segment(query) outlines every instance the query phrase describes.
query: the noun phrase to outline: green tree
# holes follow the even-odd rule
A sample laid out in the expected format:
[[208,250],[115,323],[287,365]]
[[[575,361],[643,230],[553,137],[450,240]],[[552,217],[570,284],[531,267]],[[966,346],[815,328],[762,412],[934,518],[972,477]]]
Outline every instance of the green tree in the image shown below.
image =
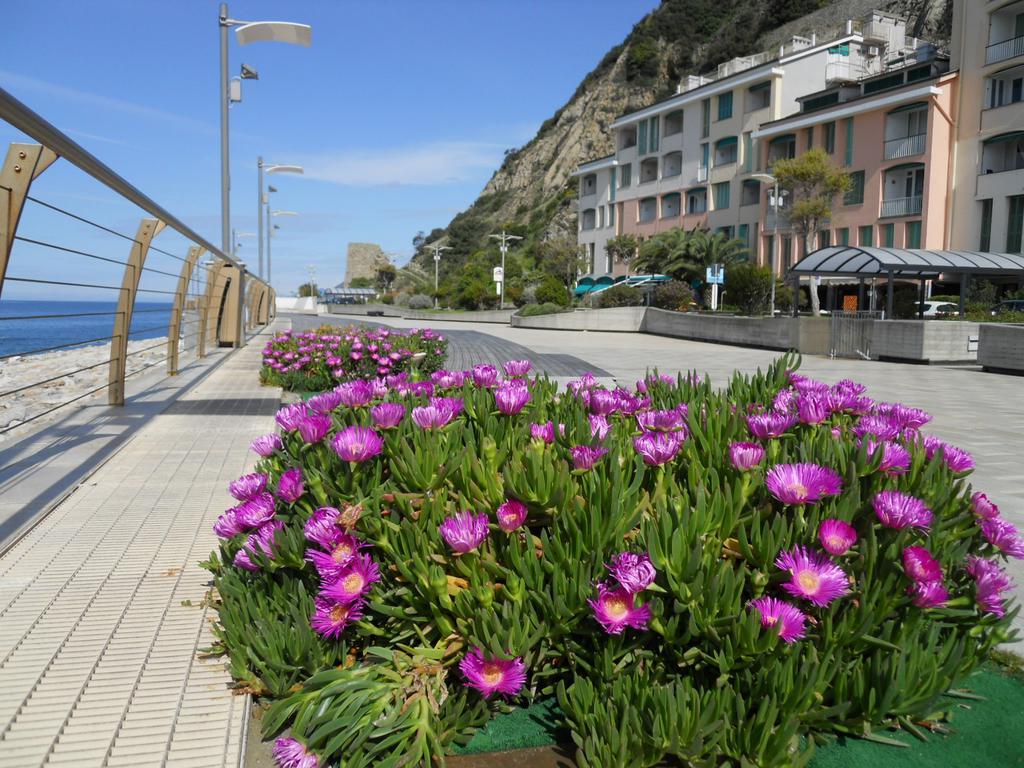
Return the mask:
[[754,315],[765,314],[769,311],[772,281],[771,269],[746,263],[733,266],[727,273],[726,293],[729,303],[737,306],[741,314]]
[[[771,169],[780,188],[789,192],[790,204],[788,219],[791,226],[801,237],[804,255],[811,249],[821,224],[831,218],[833,202],[837,196],[848,191],[852,183],[849,174],[832,162],[829,155],[822,148],[814,148],[792,159],[777,160]],[[812,284],[811,293],[812,314],[816,315],[820,312],[816,287]]]
[[668,265],[673,262],[680,262],[687,257],[690,251],[692,238],[695,230],[689,230],[679,227],[675,227],[660,233],[650,238],[640,245],[637,253],[631,264],[631,268],[634,272],[646,274],[670,274],[667,270]]
[[567,237],[548,238],[541,242],[537,248],[538,266],[541,270],[557,279],[563,287],[568,302],[570,289],[578,274],[588,268],[583,248],[577,244],[575,240]]
[[365,276],[359,276],[352,279],[349,287],[354,288],[371,288],[375,287],[375,282],[374,278]]
[[384,264],[377,268],[375,276],[376,286],[382,291],[387,292],[397,276],[397,270],[395,266],[390,264]]
[[639,242],[635,236],[629,233],[625,233],[611,238],[606,242],[605,249],[608,254],[612,256],[614,261],[629,262],[635,258],[639,246]]
[[300,285],[298,289],[298,297],[307,297],[318,296],[318,292],[315,284],[309,283],[308,282]]

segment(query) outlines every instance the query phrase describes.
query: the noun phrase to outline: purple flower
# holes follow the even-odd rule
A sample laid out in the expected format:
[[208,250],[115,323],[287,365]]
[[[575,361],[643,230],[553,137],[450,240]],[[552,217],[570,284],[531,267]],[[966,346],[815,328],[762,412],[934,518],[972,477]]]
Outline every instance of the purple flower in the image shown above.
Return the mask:
[[509,360],[503,364],[503,368],[506,375],[513,378],[524,377],[528,374],[532,367],[532,363],[527,360]]
[[903,529],[909,527],[915,527],[925,529],[931,525],[933,514],[921,500],[913,496],[897,491],[888,490],[880,492],[873,497],[872,504],[876,515],[883,525],[895,529]]
[[361,541],[353,535],[336,529],[337,533],[326,543],[322,543],[327,552],[311,549],[306,552],[306,559],[313,564],[321,578],[335,580],[348,568],[359,551],[369,546],[366,542]]
[[810,425],[816,425],[825,421],[830,415],[828,404],[827,397],[815,394],[803,394],[798,397],[797,404],[797,413],[800,422]]
[[279,435],[275,434],[269,434],[256,438],[250,445],[251,450],[261,457],[268,457],[277,451],[282,449],[283,443]]
[[1009,522],[998,517],[990,519],[983,519],[979,521],[983,536],[991,545],[1008,556],[1018,559],[1024,559],[1024,538],[1018,535],[1017,528]]
[[668,410],[653,410],[636,413],[636,420],[641,431],[672,431],[681,430],[686,431],[685,419],[687,414],[686,405],[681,405],[676,408]]
[[730,460],[735,468],[742,471],[751,469],[760,464],[763,460],[765,455],[765,451],[763,447],[757,443],[743,442],[732,442],[729,447]]
[[439,531],[446,542],[456,553],[463,554],[473,551],[487,538],[489,532],[488,525],[488,517],[485,513],[475,516],[467,510],[445,519],[439,527]]
[[684,439],[680,432],[647,432],[633,439],[634,446],[638,453],[642,456],[644,463],[650,466],[659,466],[673,460],[682,448]]
[[336,391],[330,390],[310,398],[307,402],[308,407],[317,413],[325,414],[329,413],[341,405],[342,401],[342,395]]
[[906,406],[898,403],[879,403],[876,408],[877,413],[888,417],[901,430],[909,429],[918,430],[932,420],[931,416],[923,410]]
[[399,403],[380,403],[370,409],[371,416],[375,426],[379,429],[389,429],[397,427],[401,422],[404,417],[406,409],[405,406]]
[[566,384],[566,389],[578,397],[583,392],[594,388],[597,384],[596,378],[592,372],[587,372],[577,379],[570,380]]
[[775,562],[776,567],[790,572],[792,579],[782,587],[794,596],[806,598],[815,605],[824,606],[850,592],[847,574],[825,556],[812,552],[801,546],[797,546],[790,551],[781,552]]
[[518,694],[525,683],[526,675],[525,666],[521,657],[506,659],[495,657],[486,659],[480,647],[475,647],[461,659],[459,667],[466,680],[466,685],[475,689],[482,694],[485,699],[496,693],[513,696]]
[[275,741],[273,749],[273,756],[279,768],[319,768],[319,760],[315,753],[309,752],[298,740],[291,738],[280,738]]
[[639,593],[651,585],[656,578],[657,572],[647,554],[639,554],[631,552],[622,552],[613,556],[611,564],[606,564],[607,569],[625,591],[631,594]]
[[365,462],[381,454],[383,447],[383,440],[377,432],[371,428],[359,426],[350,426],[336,434],[331,442],[331,446],[334,451],[343,461],[356,462]]
[[1000,514],[998,506],[988,498],[986,494],[979,492],[975,492],[971,498],[971,509],[975,517],[987,520],[998,518]]
[[338,509],[331,507],[322,507],[317,509],[304,525],[304,534],[307,539],[325,547],[331,547],[342,533],[337,526],[337,521],[340,514]]
[[486,364],[480,364],[474,366],[472,370],[472,378],[475,386],[479,388],[490,388],[496,384],[498,377],[498,371],[495,366]]
[[423,429],[438,429],[447,425],[454,419],[455,415],[451,410],[431,405],[412,408],[411,417],[414,423],[419,427]]
[[603,456],[608,453],[607,449],[600,447],[594,447],[582,445],[572,447],[571,452],[574,468],[578,470],[588,470],[594,467],[599,459]]
[[933,436],[927,436],[924,441],[924,445],[926,452],[926,457],[931,460],[941,453],[942,460],[951,471],[958,473],[966,472],[974,468],[974,461],[969,453],[957,447],[944,442]]
[[525,522],[528,512],[527,507],[521,501],[514,499],[508,499],[496,509],[496,514],[501,531],[511,532],[517,529]]
[[275,420],[282,430],[287,431],[292,431],[296,430],[307,412],[306,403],[296,403],[286,406],[280,409],[275,416]]
[[524,385],[503,385],[494,390],[494,396],[496,405],[499,412],[505,415],[513,415],[517,414],[525,407],[531,396],[528,388]]
[[981,610],[995,615],[1000,618],[1005,616],[1005,606],[1001,598],[1002,593],[1012,588],[1013,582],[1006,573],[996,562],[974,556],[968,556],[966,566],[967,571],[976,582],[976,603]]
[[839,556],[844,554],[853,546],[857,539],[856,531],[849,523],[836,519],[825,519],[819,527],[819,540],[823,548],[830,554],[834,556]]
[[619,406],[619,400],[616,394],[603,389],[595,389],[589,392],[589,408],[592,414],[606,416],[616,411]]
[[907,589],[908,594],[912,595],[914,605],[921,608],[943,607],[949,598],[949,593],[940,579],[936,581],[914,581]]
[[598,598],[588,600],[596,619],[608,634],[620,634],[627,626],[640,630],[646,630],[651,617],[651,611],[649,605],[635,606],[635,595],[622,588],[611,588],[602,583],[597,585]]
[[260,568],[249,558],[259,550],[268,558],[273,558],[273,544],[276,533],[284,528],[284,524],[280,521],[273,521],[265,524],[248,537],[247,541],[236,554],[234,560],[234,565],[251,571],[256,571]]
[[339,395],[341,404],[351,407],[360,407],[365,405],[373,399],[374,395],[374,386],[369,382],[361,380],[356,380],[344,383],[336,387],[334,391]]
[[259,527],[273,518],[276,510],[273,494],[264,492],[233,509],[238,523],[245,528],[249,529]]
[[878,441],[887,441],[892,440],[899,436],[899,426],[886,416],[874,415],[867,415],[862,417],[854,427],[853,430],[858,437],[872,436]]
[[642,398],[634,395],[628,391],[620,388],[615,390],[614,394],[616,399],[616,410],[623,415],[633,415],[643,409],[649,408],[651,402],[650,398]]
[[359,620],[363,615],[363,601],[356,601],[348,604],[339,602],[328,597],[319,596],[314,599],[315,611],[310,620],[310,625],[317,633],[326,638],[332,639],[338,637],[350,623]]
[[229,493],[236,499],[240,501],[248,501],[264,491],[267,485],[268,479],[267,475],[260,473],[251,473],[242,476],[229,484]]
[[553,421],[549,421],[543,424],[537,423],[530,424],[531,439],[541,440],[547,444],[552,444],[555,439],[555,433]]
[[588,417],[591,430],[591,436],[595,437],[599,440],[604,440],[608,433],[611,427],[606,417],[602,415],[594,414],[590,414]]
[[308,444],[314,444],[320,442],[327,434],[333,424],[331,415],[318,413],[306,416],[298,425],[298,431],[303,441]]
[[289,503],[294,503],[304,492],[304,486],[301,468],[296,467],[283,472],[278,482],[277,497]]
[[229,509],[219,516],[213,527],[215,534],[219,537],[225,539],[229,539],[246,529],[239,521],[235,509]]
[[867,449],[867,455],[874,459],[881,450],[881,459],[879,470],[891,476],[895,475],[904,474],[909,470],[911,458],[907,449],[898,443],[887,441],[877,442],[869,437],[866,441]]
[[768,470],[765,480],[766,486],[771,494],[784,504],[797,505],[817,502],[826,496],[839,494],[843,486],[839,475],[829,468],[811,463],[798,463],[796,464],[779,464]]
[[445,389],[457,388],[462,386],[466,375],[460,371],[450,371],[442,369],[431,374],[431,381],[434,383],[436,388]]
[[910,546],[905,548],[901,554],[905,572],[912,581],[919,582],[929,582],[942,581],[942,570],[939,562],[926,548],[919,546]]
[[747,419],[749,429],[754,436],[762,440],[779,437],[794,425],[797,421],[796,417],[790,414],[769,412],[769,413],[751,415]]
[[773,597],[766,596],[749,601],[748,606],[758,611],[762,628],[776,627],[780,638],[787,643],[795,642],[805,636],[806,615],[796,607],[791,604]]
[[364,553],[357,553],[351,557],[346,565],[340,570],[335,573],[332,581],[324,586],[321,592],[322,596],[343,604],[352,604],[363,598],[380,578],[378,565],[370,556]]

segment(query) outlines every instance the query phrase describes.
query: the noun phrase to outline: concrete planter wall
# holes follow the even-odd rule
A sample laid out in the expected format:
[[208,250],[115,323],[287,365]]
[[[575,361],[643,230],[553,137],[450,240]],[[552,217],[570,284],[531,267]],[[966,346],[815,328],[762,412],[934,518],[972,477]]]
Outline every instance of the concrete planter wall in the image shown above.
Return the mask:
[[643,330],[655,334],[708,342],[782,350],[794,349],[804,354],[827,354],[829,342],[829,322],[827,318],[756,317],[714,316],[673,312],[649,307]]
[[985,323],[980,326],[977,359],[985,371],[1024,374],[1024,325]]
[[620,332],[638,332],[642,330],[647,307],[621,307],[602,309],[583,309],[574,311],[528,317],[513,315],[511,321],[512,327],[557,330],[578,330]]
[[875,321],[873,325],[871,352],[881,360],[892,361],[931,363],[958,362],[972,362],[978,360],[979,336],[979,323],[959,321],[921,320]]
[[331,304],[328,308],[328,314],[335,315],[366,316],[372,312],[384,317],[398,317],[409,319],[427,321],[463,322],[474,323],[493,323],[508,324],[514,310],[501,310],[466,312],[450,312],[441,313],[411,310],[392,305],[378,304],[359,304],[353,305]]

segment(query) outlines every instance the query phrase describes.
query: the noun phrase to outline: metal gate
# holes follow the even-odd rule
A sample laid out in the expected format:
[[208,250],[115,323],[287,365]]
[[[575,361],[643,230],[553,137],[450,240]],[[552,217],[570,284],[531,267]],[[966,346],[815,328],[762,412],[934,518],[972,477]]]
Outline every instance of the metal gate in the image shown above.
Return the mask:
[[833,311],[831,315],[830,342],[830,358],[838,357],[868,359],[872,358],[871,351],[874,321],[881,319],[882,313],[877,311]]

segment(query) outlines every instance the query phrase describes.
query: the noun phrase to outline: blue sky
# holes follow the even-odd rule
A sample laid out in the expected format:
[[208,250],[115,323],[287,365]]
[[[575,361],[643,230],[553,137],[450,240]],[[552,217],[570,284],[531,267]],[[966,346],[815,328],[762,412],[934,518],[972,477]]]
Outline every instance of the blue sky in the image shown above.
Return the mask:
[[[409,258],[414,233],[444,224],[473,201],[508,149],[522,145],[572,93],[584,75],[657,4],[656,0],[421,0],[267,2],[263,0],[239,0],[229,5],[232,18],[297,21],[313,25],[312,48],[269,43],[241,46],[231,37],[231,74],[244,62],[258,69],[261,80],[244,82],[244,102],[231,108],[232,223],[241,232],[256,231],[256,159],[305,165],[307,176],[277,175],[274,208],[298,211],[301,216],[282,218],[273,246],[274,284],[283,295],[294,291],[314,263],[321,286],[341,281],[347,242],[377,242],[401,264]],[[219,244],[218,48],[217,3],[210,0],[52,0],[7,0],[0,35],[0,84],[213,242]],[[59,162],[35,182],[33,195],[122,232],[133,234],[141,213],[68,165]],[[28,205],[19,234],[122,260],[128,254],[125,242],[35,205]],[[121,279],[101,261],[65,256],[40,246],[18,242],[8,274],[44,277],[41,260],[60,266],[65,279],[81,283]],[[155,243],[169,252],[185,254],[184,239],[166,230]],[[7,283],[5,297],[40,296],[41,286]],[[255,269],[256,241],[248,237],[239,254]],[[175,262],[151,260],[153,267],[176,273]],[[4,123],[0,135],[4,143],[20,138]]]

